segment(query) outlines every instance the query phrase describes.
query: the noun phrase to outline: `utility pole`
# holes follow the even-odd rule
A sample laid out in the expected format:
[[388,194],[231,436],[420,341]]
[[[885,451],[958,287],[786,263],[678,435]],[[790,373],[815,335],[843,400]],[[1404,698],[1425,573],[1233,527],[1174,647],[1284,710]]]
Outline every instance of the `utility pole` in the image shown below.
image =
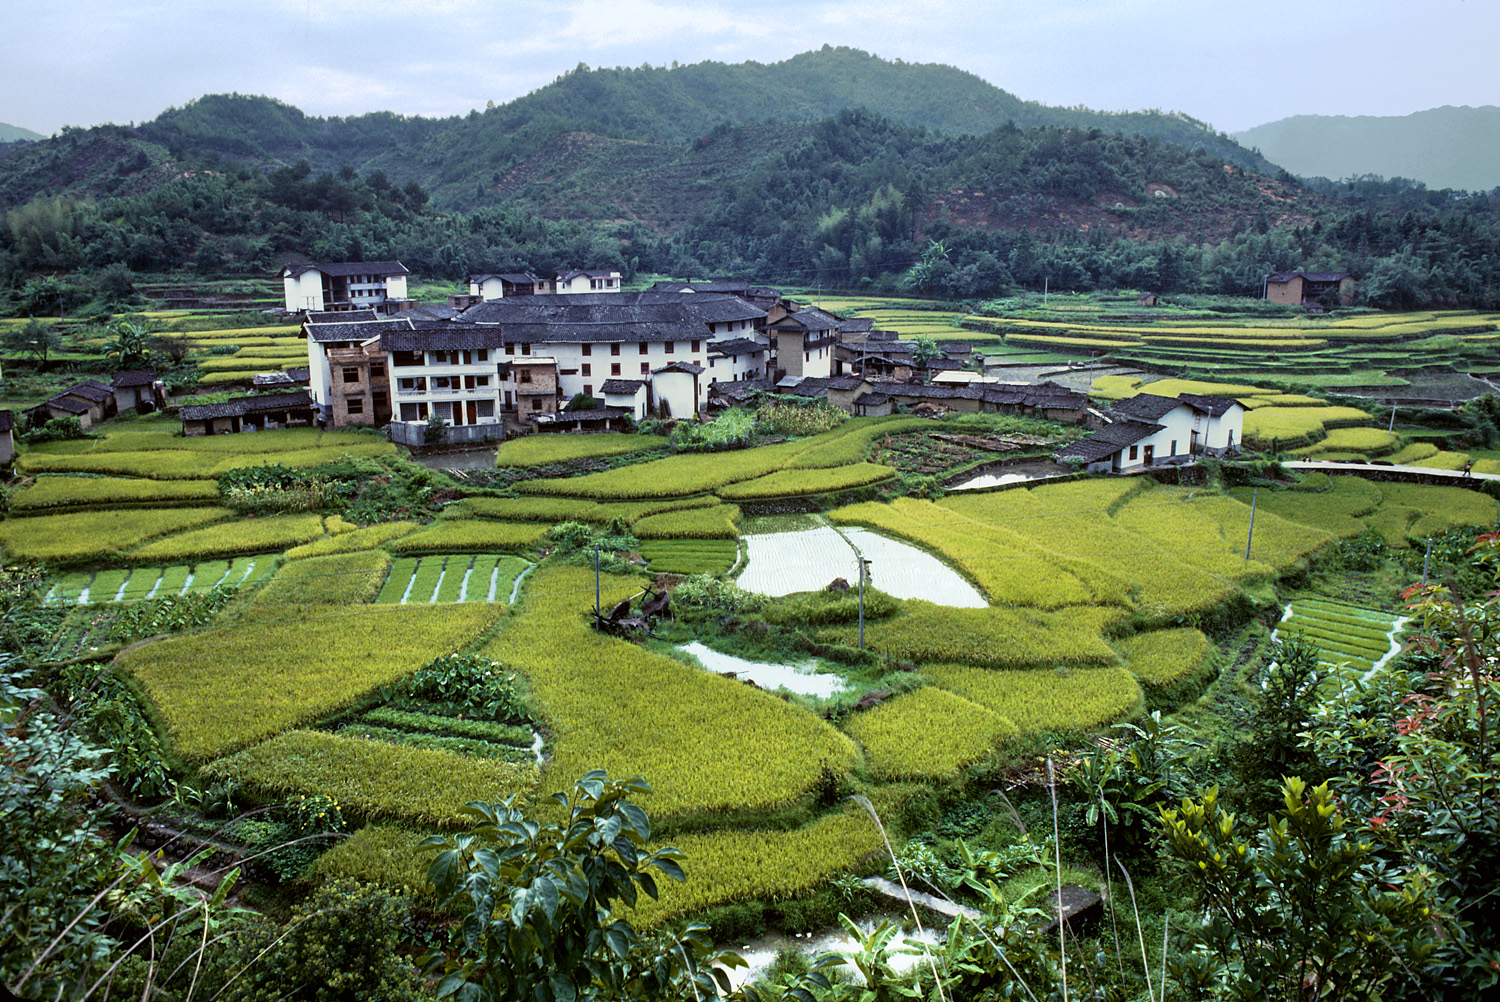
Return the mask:
[[1048,294],[1050,278],[1049,276],[1044,276],[1044,308],[1046,308],[1048,300]]
[[1253,489],[1248,533],[1244,559],[1247,563],[1250,559],[1251,545],[1253,534],[1256,503],[1258,496],[1258,487]]
[[864,638],[864,592],[867,569],[870,561],[858,555],[859,565],[858,598],[858,609],[859,631],[858,647],[862,651],[865,647]]
[[1428,576],[1432,546],[1432,539],[1429,537],[1426,542],[1426,553],[1424,557],[1424,563],[1422,579],[1422,586],[1426,587]]
[[594,563],[596,590],[596,596],[595,609],[596,619],[601,615],[600,588],[600,564],[599,547],[596,543],[593,548],[594,556]]
[[1390,422],[1388,428],[1388,432],[1393,432],[1395,417],[1396,419],[1396,406],[1393,404]]

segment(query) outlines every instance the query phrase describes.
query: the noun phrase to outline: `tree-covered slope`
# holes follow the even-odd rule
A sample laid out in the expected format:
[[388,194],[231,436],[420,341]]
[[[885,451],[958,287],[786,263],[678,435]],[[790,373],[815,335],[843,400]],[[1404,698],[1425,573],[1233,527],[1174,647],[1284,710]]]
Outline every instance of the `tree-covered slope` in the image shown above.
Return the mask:
[[0,143],[7,143],[19,141],[35,141],[45,138],[40,134],[24,128],[0,122]]
[[1500,107],[1444,107],[1397,117],[1300,115],[1259,126],[1234,136],[1244,145],[1256,147],[1271,161],[1300,176],[1340,179],[1372,175],[1406,178],[1422,182],[1430,187],[1488,191],[1500,185]]

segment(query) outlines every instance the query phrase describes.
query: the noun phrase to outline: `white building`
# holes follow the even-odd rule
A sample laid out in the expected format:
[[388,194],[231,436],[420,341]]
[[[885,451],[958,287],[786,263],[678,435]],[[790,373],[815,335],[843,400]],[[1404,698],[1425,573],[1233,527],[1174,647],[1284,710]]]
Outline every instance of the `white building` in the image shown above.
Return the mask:
[[574,294],[596,292],[619,292],[622,288],[622,274],[617,271],[595,270],[573,270],[557,277],[555,291],[559,294]]
[[775,367],[783,377],[794,384],[805,377],[827,377],[833,374],[834,347],[838,340],[837,331],[842,320],[816,307],[808,307],[785,316],[767,327],[774,350]]
[[529,273],[488,273],[471,275],[469,279],[470,295],[479,297],[483,300],[538,294],[545,294],[551,292],[551,284],[549,280],[535,276]]
[[398,261],[289,265],[282,270],[286,309],[290,312],[315,312],[368,309],[391,312],[393,306],[408,302],[407,285],[408,269]]
[[1198,455],[1222,455],[1236,451],[1242,436],[1243,406],[1233,399],[1183,394],[1175,398],[1143,393],[1116,403],[1110,412],[1114,422],[1058,452],[1059,458],[1085,462],[1087,472],[1130,472],[1155,466],[1189,462]]

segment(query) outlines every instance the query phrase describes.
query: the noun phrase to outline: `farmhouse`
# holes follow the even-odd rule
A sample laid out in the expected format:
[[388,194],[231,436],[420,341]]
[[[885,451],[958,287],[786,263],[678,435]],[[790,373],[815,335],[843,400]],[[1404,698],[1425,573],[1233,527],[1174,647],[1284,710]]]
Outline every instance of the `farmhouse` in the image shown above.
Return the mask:
[[489,273],[472,275],[469,279],[470,295],[481,301],[500,298],[541,294],[545,294],[551,291],[551,282],[547,279],[538,277],[529,273]]
[[112,382],[116,412],[135,410],[144,413],[162,408],[165,402],[165,389],[154,368],[125,370],[115,373]]
[[374,310],[384,313],[395,312],[412,302],[407,297],[406,277],[410,271],[399,261],[365,262],[289,265],[282,269],[286,311],[291,312],[308,312]]
[[1129,472],[1157,465],[1185,463],[1200,455],[1224,455],[1236,451],[1242,432],[1244,407],[1233,399],[1186,394],[1173,398],[1143,392],[1112,407],[1110,424],[1058,452],[1059,460],[1083,462],[1089,472]]
[[312,402],[306,390],[285,394],[237,397],[223,403],[183,406],[180,411],[184,436],[200,436],[213,434],[246,432],[312,424],[314,415]]
[[112,387],[96,380],[84,380],[25,412],[31,425],[40,425],[54,418],[77,417],[85,429],[115,414],[116,410],[115,392]]
[[621,273],[617,271],[597,270],[573,270],[557,277],[555,291],[559,294],[568,294],[617,292],[621,290]]
[[778,372],[782,381],[797,381],[807,377],[831,376],[833,372],[833,356],[840,319],[816,307],[805,307],[768,324],[766,329],[771,336],[771,344],[775,352]]
[[1268,301],[1281,304],[1320,307],[1329,295],[1335,295],[1339,304],[1348,305],[1353,302],[1355,291],[1355,278],[1348,272],[1299,272],[1273,274],[1266,279],[1264,298]]

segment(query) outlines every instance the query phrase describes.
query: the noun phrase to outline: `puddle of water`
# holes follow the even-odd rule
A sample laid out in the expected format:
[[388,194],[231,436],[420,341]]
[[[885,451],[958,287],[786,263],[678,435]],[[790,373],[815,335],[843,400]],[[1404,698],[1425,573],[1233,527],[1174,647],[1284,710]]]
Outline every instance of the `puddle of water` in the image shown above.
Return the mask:
[[953,485],[947,489],[954,490],[963,490],[997,486],[1026,481],[1034,478],[1022,473],[1011,473],[1002,475],[985,474],[959,484]]
[[737,582],[740,587],[759,594],[777,596],[822,589],[838,577],[854,584],[858,579],[858,566],[851,542],[871,564],[869,581],[875,588],[901,599],[915,598],[953,607],[980,608],[987,606],[984,596],[957,572],[932,555],[913,546],[863,528],[851,527],[840,533],[827,525],[798,531],[743,535],[747,550],[747,563]]
[[828,698],[846,689],[845,681],[837,675],[813,673],[807,666],[755,662],[718,652],[696,641],[677,648],[695,657],[706,669],[721,674],[732,674],[739,678],[752,681],[763,688],[772,689],[780,688],[795,693],[823,698]]

